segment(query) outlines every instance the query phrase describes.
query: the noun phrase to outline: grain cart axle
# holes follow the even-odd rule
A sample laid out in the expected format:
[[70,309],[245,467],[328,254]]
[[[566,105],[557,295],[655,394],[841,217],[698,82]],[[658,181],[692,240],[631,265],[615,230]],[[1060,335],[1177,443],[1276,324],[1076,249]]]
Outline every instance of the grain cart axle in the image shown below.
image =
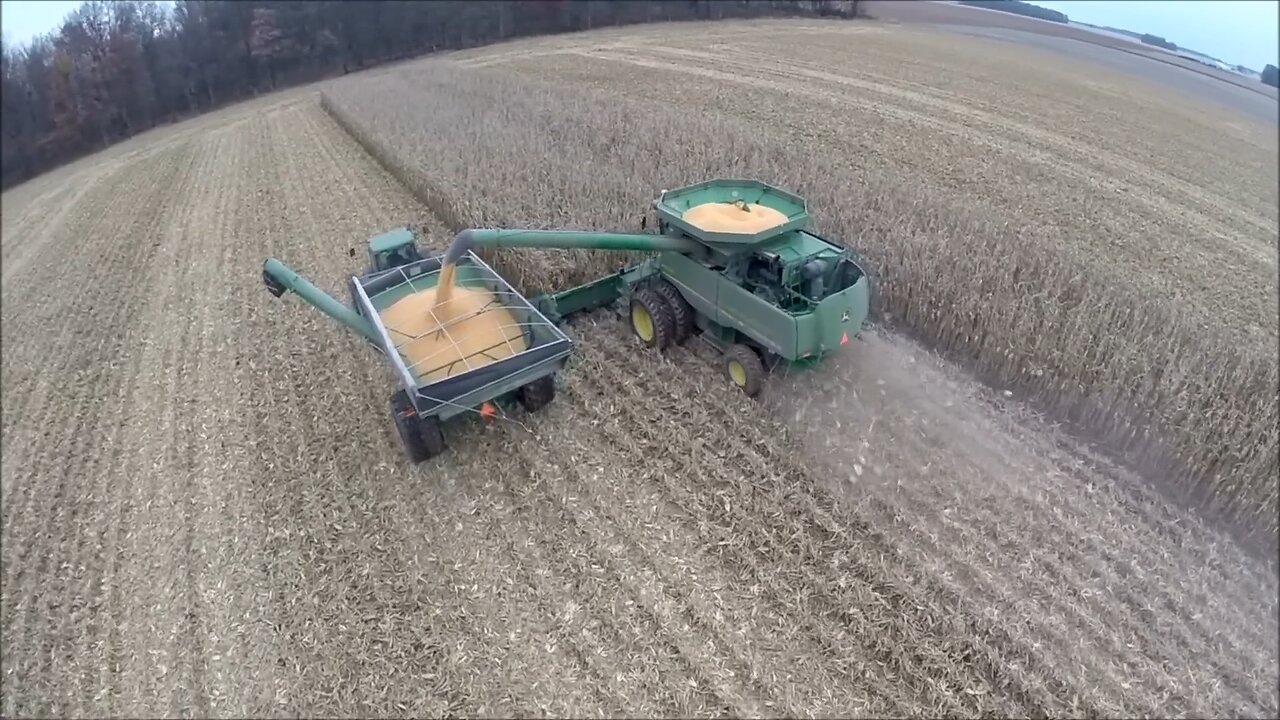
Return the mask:
[[[417,463],[441,452],[445,446],[441,423],[455,416],[516,402],[535,412],[554,398],[554,376],[566,363],[573,345],[558,325],[583,312],[618,304],[626,309],[633,331],[645,346],[661,351],[698,333],[721,351],[725,376],[750,396],[758,394],[768,373],[778,366],[810,365],[858,336],[869,310],[869,280],[849,250],[811,233],[805,201],[791,193],[752,180],[714,180],[662,193],[653,204],[658,232],[624,233],[549,230],[467,229],[457,234],[445,252],[424,256],[409,229],[394,230],[369,240],[370,266],[364,274],[349,278],[350,307],[336,300],[272,257],[264,263],[263,282],[276,297],[289,290],[362,337],[388,358],[401,387],[391,398],[393,422],[410,459]],[[649,257],[616,273],[561,292],[525,298],[474,253],[478,247],[589,249],[653,253]]]

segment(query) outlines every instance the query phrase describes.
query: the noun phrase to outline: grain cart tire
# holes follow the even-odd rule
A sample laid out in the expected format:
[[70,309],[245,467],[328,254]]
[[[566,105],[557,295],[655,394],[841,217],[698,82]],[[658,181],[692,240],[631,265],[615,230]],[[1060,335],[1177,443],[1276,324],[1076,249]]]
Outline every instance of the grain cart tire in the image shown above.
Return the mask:
[[646,346],[660,351],[670,346],[674,330],[671,307],[662,296],[649,288],[641,288],[633,294],[630,304],[630,316],[633,331]]
[[529,412],[537,412],[552,402],[556,392],[554,375],[547,375],[521,387],[518,392],[518,399],[522,406]]
[[753,349],[745,345],[736,344],[729,347],[723,358],[725,373],[732,383],[740,388],[749,397],[756,397],[762,388],[766,373],[760,358]]
[[446,448],[446,443],[442,427],[438,417],[419,418],[418,425],[418,433],[426,452],[426,459],[434,457],[444,452]]
[[442,431],[436,418],[418,418],[412,404],[404,390],[399,390],[391,396],[391,403],[393,420],[400,442],[406,454],[413,463],[420,463],[443,452],[445,445]]
[[654,284],[654,291],[666,301],[672,312],[673,328],[672,341],[676,344],[682,343],[692,335],[695,324],[694,310],[676,287],[670,282],[664,279]]

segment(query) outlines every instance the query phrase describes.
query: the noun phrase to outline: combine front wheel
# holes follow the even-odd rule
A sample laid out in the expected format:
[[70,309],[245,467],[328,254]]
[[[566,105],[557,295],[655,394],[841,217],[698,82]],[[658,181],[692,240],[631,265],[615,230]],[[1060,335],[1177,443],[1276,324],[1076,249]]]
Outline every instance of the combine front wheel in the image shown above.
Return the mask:
[[630,304],[630,314],[633,331],[646,346],[660,350],[664,349],[670,345],[674,331],[674,326],[671,309],[663,297],[651,289],[641,288],[633,294]]
[[725,375],[749,397],[755,397],[760,391],[764,382],[765,371],[759,357],[750,347],[740,344],[736,344],[727,349],[724,358]]

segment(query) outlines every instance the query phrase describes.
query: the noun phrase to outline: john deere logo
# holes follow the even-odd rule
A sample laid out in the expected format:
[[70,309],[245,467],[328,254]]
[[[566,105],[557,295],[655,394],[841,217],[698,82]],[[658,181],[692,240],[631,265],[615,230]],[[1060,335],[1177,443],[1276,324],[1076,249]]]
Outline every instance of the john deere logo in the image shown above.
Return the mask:
[[849,318],[850,318],[850,314],[848,310],[846,310],[842,313],[841,322],[848,322]]

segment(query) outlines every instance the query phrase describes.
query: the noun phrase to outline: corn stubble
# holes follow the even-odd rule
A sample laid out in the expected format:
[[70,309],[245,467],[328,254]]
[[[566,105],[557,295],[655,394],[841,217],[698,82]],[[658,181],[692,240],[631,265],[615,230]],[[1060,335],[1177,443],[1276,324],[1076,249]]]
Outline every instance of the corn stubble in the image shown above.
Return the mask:
[[[395,73],[334,83],[323,94],[324,108],[452,229],[468,226],[515,226],[634,231],[657,190],[716,176],[763,177],[806,196],[820,233],[853,245],[875,271],[877,311],[997,385],[1008,388],[1089,438],[1107,443],[1164,488],[1225,516],[1248,533],[1267,538],[1277,530],[1277,485],[1274,478],[1280,444],[1280,377],[1275,359],[1259,344],[1240,343],[1228,330],[1204,326],[1189,312],[1155,301],[1104,267],[1105,257],[1089,264],[1015,224],[933,196],[918,185],[859,175],[844,158],[817,153],[726,117],[610,96],[603,92],[429,61]],[[492,252],[502,272],[528,293],[566,286],[617,268],[619,255],[586,251]]]
[[[935,468],[896,496],[876,492],[856,511],[820,491],[824,481],[770,412],[730,391],[695,344],[660,359],[638,352],[624,325],[604,313],[570,325],[580,344],[557,401],[533,419],[451,429],[449,454],[416,467],[407,467],[387,415],[392,378],[360,340],[296,299],[275,300],[260,285],[262,254],[285,258],[332,293],[358,267],[345,248],[389,226],[424,216],[427,236],[442,243],[449,234],[303,93],[267,97],[178,126],[163,140],[60,183],[84,189],[63,214],[6,202],[5,250],[36,248],[4,287],[4,361],[0,634],[0,703],[6,716],[667,716],[1128,716],[1275,717],[1275,580],[1245,579],[1237,549],[1203,544],[1199,527],[1165,516],[1167,506],[1122,509],[1096,474],[1063,483],[1066,501],[1045,509],[1045,462],[993,479],[1027,492],[1024,503],[938,468],[955,454],[891,415],[922,410],[898,397],[870,417],[906,437],[884,450]],[[529,273],[550,272],[566,258],[549,253]]]

